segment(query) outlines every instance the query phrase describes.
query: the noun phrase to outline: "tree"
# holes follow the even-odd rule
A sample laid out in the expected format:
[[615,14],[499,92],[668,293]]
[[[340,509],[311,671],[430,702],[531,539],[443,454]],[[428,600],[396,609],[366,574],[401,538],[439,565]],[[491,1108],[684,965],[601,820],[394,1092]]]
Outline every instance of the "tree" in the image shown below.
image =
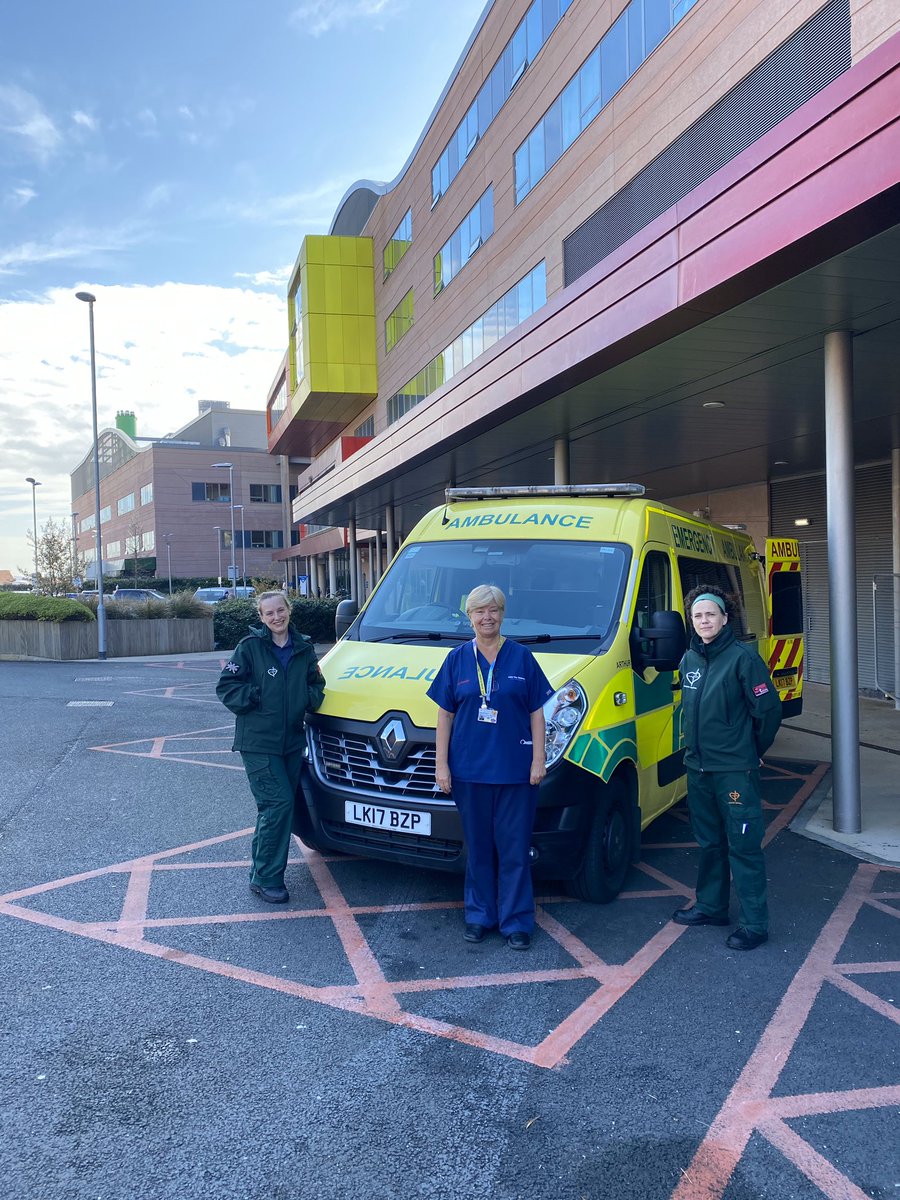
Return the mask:
[[[64,595],[68,592],[76,590],[75,580],[85,578],[85,557],[75,554],[71,534],[66,525],[51,518],[44,525],[37,539],[37,588],[47,595]],[[33,533],[28,532],[28,541],[34,548],[35,542]]]
[[126,556],[132,556],[134,586],[137,586],[138,578],[138,562],[142,549],[143,529],[142,524],[136,514],[131,520],[128,527],[125,545]]

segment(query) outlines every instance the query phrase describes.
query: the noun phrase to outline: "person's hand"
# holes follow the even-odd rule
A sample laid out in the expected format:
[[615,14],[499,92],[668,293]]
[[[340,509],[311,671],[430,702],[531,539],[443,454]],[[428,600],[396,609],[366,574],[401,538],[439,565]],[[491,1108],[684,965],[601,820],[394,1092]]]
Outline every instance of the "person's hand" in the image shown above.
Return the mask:
[[451,792],[451,778],[448,766],[437,766],[435,770],[435,778],[437,785],[442,792],[448,796]]
[[539,785],[546,775],[546,763],[544,757],[539,761],[533,761],[531,766],[530,775],[530,783],[533,787]]

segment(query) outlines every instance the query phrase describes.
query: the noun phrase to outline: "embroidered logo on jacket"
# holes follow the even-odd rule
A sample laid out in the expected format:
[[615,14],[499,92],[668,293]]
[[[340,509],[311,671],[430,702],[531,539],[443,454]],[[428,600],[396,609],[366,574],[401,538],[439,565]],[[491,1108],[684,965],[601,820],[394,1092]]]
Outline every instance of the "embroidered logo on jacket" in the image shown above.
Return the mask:
[[702,675],[702,670],[696,669],[686,673],[683,677],[684,686],[689,689],[694,690]]
[[736,804],[740,801],[741,795],[739,791],[733,791],[729,793],[730,803],[732,804]]
[[230,661],[225,665],[224,670],[234,674],[238,673],[240,669],[239,665],[235,661]]
[[769,692],[768,684],[762,683],[753,687],[753,692],[754,696],[759,697]]
[[278,674],[278,669],[274,667],[270,667],[266,673],[272,677],[274,677]]

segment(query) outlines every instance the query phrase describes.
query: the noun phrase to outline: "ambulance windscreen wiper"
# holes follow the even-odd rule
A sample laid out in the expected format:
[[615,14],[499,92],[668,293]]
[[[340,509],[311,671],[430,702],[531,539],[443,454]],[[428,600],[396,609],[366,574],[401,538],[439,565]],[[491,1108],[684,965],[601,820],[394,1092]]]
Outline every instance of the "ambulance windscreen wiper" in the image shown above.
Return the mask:
[[602,636],[600,633],[594,632],[592,633],[562,635],[553,635],[545,633],[534,635],[513,636],[513,640],[521,644],[547,643],[561,641],[573,641],[596,640]]
[[441,633],[433,631],[423,632],[408,631],[403,633],[396,633],[380,637],[364,639],[372,643],[392,641],[417,640],[425,640],[440,641],[444,640],[465,641],[471,641],[471,635],[467,634]]

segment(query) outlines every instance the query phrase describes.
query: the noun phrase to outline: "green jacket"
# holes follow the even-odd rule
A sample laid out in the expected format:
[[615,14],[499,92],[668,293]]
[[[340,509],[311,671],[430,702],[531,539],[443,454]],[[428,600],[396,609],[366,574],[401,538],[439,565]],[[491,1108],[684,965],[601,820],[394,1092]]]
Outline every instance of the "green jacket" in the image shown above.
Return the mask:
[[233,750],[251,753],[285,755],[302,749],[304,742],[304,718],[306,711],[319,708],[324,698],[325,680],[319,668],[314,649],[308,637],[292,630],[293,653],[285,671],[274,650],[270,631],[263,626],[251,627],[250,633],[239,642],[224,667],[216,688],[217,697],[237,716]]
[[727,624],[717,637],[707,645],[694,635],[680,665],[685,746],[685,766],[696,771],[738,771],[757,769],[760,759],[773,742],[781,721],[781,702],[763,661],[755,650],[737,640]]

